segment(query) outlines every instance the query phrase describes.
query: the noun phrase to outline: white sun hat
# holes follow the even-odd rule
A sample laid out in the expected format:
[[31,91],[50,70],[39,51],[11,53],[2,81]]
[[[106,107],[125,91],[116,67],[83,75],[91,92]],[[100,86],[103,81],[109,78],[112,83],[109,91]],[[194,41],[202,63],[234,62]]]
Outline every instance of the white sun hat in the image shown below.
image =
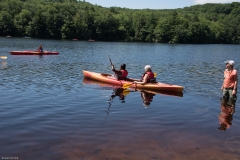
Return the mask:
[[225,64],[229,64],[233,66],[235,65],[235,62],[232,60],[228,60],[224,61]]
[[152,68],[151,67],[150,65],[147,65],[144,67],[145,71],[146,71]]

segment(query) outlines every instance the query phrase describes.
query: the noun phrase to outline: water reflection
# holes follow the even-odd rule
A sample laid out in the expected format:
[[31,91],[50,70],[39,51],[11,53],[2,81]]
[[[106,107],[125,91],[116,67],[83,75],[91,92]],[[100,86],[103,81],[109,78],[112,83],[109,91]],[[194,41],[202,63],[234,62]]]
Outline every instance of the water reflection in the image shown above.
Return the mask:
[[144,90],[140,91],[143,102],[143,105],[146,107],[150,105],[153,100],[153,97],[156,95],[154,93],[148,92]]
[[143,89],[145,90],[138,89],[132,90],[134,89],[126,88],[127,89],[122,88],[118,85],[115,85],[101,82],[89,79],[84,78],[83,80],[83,84],[95,84],[100,86],[104,88],[105,90],[108,86],[110,88],[108,89],[113,89],[113,92],[109,101],[111,101],[116,97],[118,97],[121,102],[121,103],[125,103],[125,97],[131,92],[140,92],[140,95],[143,101],[143,105],[145,106],[149,106],[153,100],[153,98],[156,94],[167,95],[172,96],[183,97],[183,93],[181,92],[162,91],[157,91],[149,90]]
[[232,126],[233,115],[235,112],[235,102],[237,101],[229,99],[228,101],[227,101],[223,99],[221,101],[221,107],[220,111],[221,111],[219,115],[218,116],[219,120],[219,124],[220,124],[218,128],[219,130],[226,131],[226,129],[230,128],[231,124]]
[[7,69],[7,62],[5,61],[1,62],[0,63],[0,69]]
[[112,101],[115,97],[119,97],[119,100],[122,102],[120,103],[125,103],[125,98],[130,92],[130,90],[121,88],[115,88],[114,87],[113,92],[109,101]]
[[140,95],[142,99],[143,103],[144,106],[147,107],[153,102],[153,97],[157,94],[172,96],[183,97],[183,93],[181,92],[175,92],[159,91],[145,90],[141,90],[135,89],[135,90],[128,88],[125,89],[120,87],[119,85],[115,85],[101,82],[89,79],[84,78],[83,80],[83,84],[92,84],[97,85],[103,87],[103,89],[109,89],[113,90],[112,94],[110,97],[109,102],[108,100],[109,104],[107,111],[106,110],[107,116],[105,117],[109,116],[110,110],[111,107],[114,99],[116,99],[116,96],[120,101],[121,103],[125,103],[127,95],[131,93],[132,92],[140,92]]
[[140,92],[141,97],[143,102],[143,104],[145,107],[146,108],[150,105],[153,100],[153,96],[157,95],[153,93],[150,92],[152,91],[142,90],[134,90],[126,89],[119,87],[118,88],[114,88],[111,97],[110,95],[109,104],[107,111],[106,110],[107,116],[106,115],[105,120],[108,115],[109,117],[110,109],[110,108],[112,104],[114,98],[117,97],[118,97],[118,99],[122,102],[120,103],[125,103],[125,99],[127,95],[131,92]]
[[127,89],[124,89],[120,87],[116,88],[114,88],[111,97],[110,95],[109,104],[107,111],[106,110],[107,116],[104,118],[106,119],[110,112],[110,108],[112,104],[114,98],[117,97],[118,97],[121,102],[121,103],[125,103],[125,98],[131,91]]
[[153,98],[156,94],[156,92],[145,90],[134,90],[126,89],[119,87],[117,88],[115,88],[114,87],[113,92],[109,100],[110,106],[112,101],[115,97],[118,97],[121,102],[121,103],[125,103],[125,97],[131,92],[140,92],[140,95],[142,99],[143,103],[144,106],[146,107],[150,105],[153,100]]

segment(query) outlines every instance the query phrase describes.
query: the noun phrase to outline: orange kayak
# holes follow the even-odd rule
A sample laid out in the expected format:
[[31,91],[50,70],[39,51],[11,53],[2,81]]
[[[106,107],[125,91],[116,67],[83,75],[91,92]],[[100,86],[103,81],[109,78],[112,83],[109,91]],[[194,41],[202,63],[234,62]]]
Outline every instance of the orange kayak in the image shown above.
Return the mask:
[[[162,90],[157,90],[141,89],[136,89],[136,90],[132,88],[132,90],[125,89],[127,90],[124,91],[130,92],[134,91],[143,92],[141,91],[147,92],[153,94],[159,94],[169,96],[183,97],[183,93],[181,92],[166,91]],[[113,88],[117,89],[115,88],[120,88],[119,85],[116,85],[102,82],[90,79],[84,78],[83,79],[83,84],[94,85],[92,84],[97,85],[98,85],[102,87],[109,87]]]
[[106,83],[122,86],[125,85],[127,85],[132,88],[137,89],[146,89],[160,91],[166,91],[179,92],[183,92],[184,87],[182,86],[170,84],[163,83],[159,82],[155,83],[148,83],[144,85],[140,84],[135,84],[133,83],[134,79],[129,78],[126,80],[119,80],[114,77],[113,76],[109,74],[92,72],[84,70],[83,69],[83,74],[85,78],[95,80]]

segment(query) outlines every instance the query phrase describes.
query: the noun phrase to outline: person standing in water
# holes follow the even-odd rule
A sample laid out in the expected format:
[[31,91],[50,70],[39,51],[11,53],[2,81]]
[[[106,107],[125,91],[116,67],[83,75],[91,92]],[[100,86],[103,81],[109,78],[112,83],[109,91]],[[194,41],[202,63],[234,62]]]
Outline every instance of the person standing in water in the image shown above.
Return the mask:
[[235,100],[237,99],[237,93],[238,77],[237,71],[238,70],[234,69],[235,62],[232,60],[227,60],[226,62],[225,60],[226,68],[224,72],[224,80],[221,88],[224,100],[230,100],[228,99]]

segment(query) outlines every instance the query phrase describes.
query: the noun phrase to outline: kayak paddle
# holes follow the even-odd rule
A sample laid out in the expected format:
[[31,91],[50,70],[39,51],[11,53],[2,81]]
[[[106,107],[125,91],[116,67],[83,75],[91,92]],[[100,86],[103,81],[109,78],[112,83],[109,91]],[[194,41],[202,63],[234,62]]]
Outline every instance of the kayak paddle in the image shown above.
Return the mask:
[[130,90],[124,89],[123,91],[123,95],[126,96],[130,93]]
[[125,83],[127,84],[123,84],[122,88],[125,89],[129,88],[130,87],[132,83]]
[[111,64],[112,67],[113,65],[113,64],[110,58],[110,56],[108,56]]
[[7,56],[0,56],[1,59],[7,59]]

